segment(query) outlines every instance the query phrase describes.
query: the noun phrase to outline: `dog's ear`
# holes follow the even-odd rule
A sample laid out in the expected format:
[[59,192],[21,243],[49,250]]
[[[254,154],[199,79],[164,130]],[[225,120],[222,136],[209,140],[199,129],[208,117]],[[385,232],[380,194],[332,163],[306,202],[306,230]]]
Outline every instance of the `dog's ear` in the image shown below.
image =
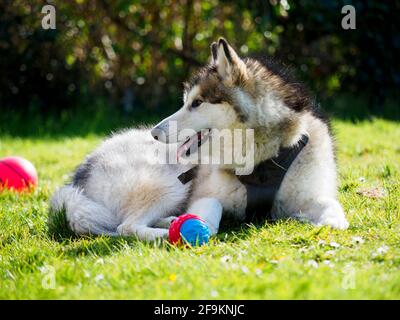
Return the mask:
[[212,63],[215,64],[216,64],[218,49],[218,44],[215,42],[213,42],[210,47],[211,51],[211,55]]
[[229,80],[234,82],[237,77],[246,75],[246,67],[243,61],[237,54],[224,38],[220,38],[217,45],[216,43],[211,44],[211,49],[214,63],[216,64],[218,72],[224,80]]

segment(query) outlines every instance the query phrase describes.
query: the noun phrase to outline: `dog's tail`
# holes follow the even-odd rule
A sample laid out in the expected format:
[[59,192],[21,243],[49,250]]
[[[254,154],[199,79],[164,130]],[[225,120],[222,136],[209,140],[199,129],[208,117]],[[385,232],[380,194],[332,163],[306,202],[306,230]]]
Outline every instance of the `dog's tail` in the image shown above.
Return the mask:
[[66,185],[57,190],[50,201],[49,228],[51,232],[59,234],[63,232],[62,228],[69,228],[69,230],[76,234],[85,234],[108,235],[114,236],[117,235],[116,229],[119,223],[111,211],[102,205],[91,200],[84,194],[82,189],[70,185]]

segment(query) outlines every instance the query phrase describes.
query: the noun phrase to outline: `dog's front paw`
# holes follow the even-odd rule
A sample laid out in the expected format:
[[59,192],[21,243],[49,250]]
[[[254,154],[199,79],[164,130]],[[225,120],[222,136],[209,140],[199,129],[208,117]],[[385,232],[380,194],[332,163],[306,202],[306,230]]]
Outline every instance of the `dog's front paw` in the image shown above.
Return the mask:
[[117,234],[121,236],[130,236],[134,234],[133,230],[131,229],[129,225],[125,224],[122,224],[117,227]]
[[318,220],[316,224],[316,225],[320,226],[327,225],[332,227],[336,229],[344,230],[348,228],[349,227],[349,223],[346,218],[342,209],[338,203],[338,206],[331,206],[326,208],[321,215]]
[[160,228],[152,228],[144,225],[132,224],[125,223],[120,225],[117,229],[117,233],[122,236],[136,236],[139,240],[148,241],[154,241],[164,239],[168,239],[168,230]]

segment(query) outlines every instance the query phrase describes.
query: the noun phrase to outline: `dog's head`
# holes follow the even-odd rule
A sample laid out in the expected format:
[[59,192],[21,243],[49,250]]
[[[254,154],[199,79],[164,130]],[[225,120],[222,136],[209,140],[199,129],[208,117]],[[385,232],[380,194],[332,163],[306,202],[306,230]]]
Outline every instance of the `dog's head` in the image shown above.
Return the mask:
[[296,87],[286,81],[279,75],[268,68],[268,66],[254,59],[241,59],[234,49],[229,45],[225,39],[220,38],[218,43],[214,42],[211,46],[211,63],[195,74],[190,81],[184,84],[184,103],[180,110],[162,121],[152,130],[153,137],[165,143],[176,142],[189,146],[195,141],[200,145],[202,140],[207,137],[211,129],[225,130],[255,128],[269,126],[274,126],[290,118],[290,114],[302,109],[302,97]]

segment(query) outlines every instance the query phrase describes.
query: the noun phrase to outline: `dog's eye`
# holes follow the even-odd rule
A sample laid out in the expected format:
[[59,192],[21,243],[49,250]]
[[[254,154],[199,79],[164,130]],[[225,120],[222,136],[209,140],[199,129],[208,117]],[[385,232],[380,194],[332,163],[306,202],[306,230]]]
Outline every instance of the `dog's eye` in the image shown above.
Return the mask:
[[203,101],[199,99],[195,99],[192,103],[191,107],[194,108],[195,108],[199,107],[202,103]]

